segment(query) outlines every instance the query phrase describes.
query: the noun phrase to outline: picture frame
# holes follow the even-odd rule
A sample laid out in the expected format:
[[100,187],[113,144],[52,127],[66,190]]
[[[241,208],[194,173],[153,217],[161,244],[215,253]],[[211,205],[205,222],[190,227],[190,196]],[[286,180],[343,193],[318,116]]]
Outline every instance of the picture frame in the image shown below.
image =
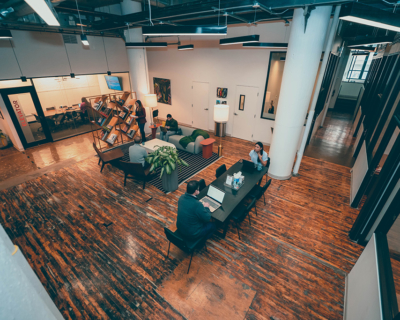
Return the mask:
[[240,95],[239,102],[239,109],[240,111],[244,111],[245,101],[245,95]]
[[220,98],[226,98],[228,93],[228,89],[226,88],[222,88],[218,87],[217,90],[217,97]]
[[154,76],[153,80],[154,86],[154,94],[156,94],[157,100],[157,102],[170,105],[172,104],[171,89],[171,80],[169,79],[155,78]]

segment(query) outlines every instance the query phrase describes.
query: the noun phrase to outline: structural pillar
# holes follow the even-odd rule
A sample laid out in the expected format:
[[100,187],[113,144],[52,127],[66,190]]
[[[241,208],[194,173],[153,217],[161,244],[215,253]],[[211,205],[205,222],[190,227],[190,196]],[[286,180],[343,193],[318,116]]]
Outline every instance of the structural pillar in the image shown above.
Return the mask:
[[[150,93],[150,82],[148,74],[147,52],[145,48],[128,48],[127,52],[131,82],[133,90],[136,91],[137,99],[144,103],[144,95]],[[130,0],[123,0],[121,3],[121,10],[123,15],[130,14],[143,11],[141,3]],[[142,27],[136,27],[125,30],[125,36],[126,42],[143,42]],[[145,106],[147,122],[145,126],[145,132],[150,134],[151,130],[149,127],[152,117],[150,108]]]
[[320,6],[311,11],[306,23],[306,17],[302,8],[295,9],[294,12],[291,31],[283,75],[279,101],[278,103],[273,136],[270,151],[271,162],[268,174],[272,178],[283,180],[290,178],[302,129],[305,123],[305,119],[313,90],[321,56],[333,6]]

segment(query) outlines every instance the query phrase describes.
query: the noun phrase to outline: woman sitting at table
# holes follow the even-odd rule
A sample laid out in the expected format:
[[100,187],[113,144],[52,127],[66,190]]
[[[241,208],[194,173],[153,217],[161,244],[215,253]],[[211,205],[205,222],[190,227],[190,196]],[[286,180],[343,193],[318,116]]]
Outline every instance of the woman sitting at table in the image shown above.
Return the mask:
[[267,164],[268,158],[267,151],[266,153],[263,149],[263,145],[261,142],[257,142],[254,148],[249,154],[250,157],[252,162],[257,166],[257,170],[261,170],[264,165],[264,168]]

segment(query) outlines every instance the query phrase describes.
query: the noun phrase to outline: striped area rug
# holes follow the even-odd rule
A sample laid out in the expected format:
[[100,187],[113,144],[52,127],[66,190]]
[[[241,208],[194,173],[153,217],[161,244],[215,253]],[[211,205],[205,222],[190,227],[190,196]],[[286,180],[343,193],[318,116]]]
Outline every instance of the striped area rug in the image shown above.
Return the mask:
[[[187,167],[181,166],[178,172],[178,181],[179,185],[191,177],[195,175],[200,171],[219,159],[217,154],[213,153],[209,159],[204,159],[201,153],[196,155],[182,150],[177,149],[180,158],[181,158],[190,165]],[[162,182],[159,177],[161,169],[161,168],[156,169],[157,176],[148,182],[165,193],[167,192],[162,188]],[[129,161],[129,147],[134,143],[128,143],[117,147],[122,150],[124,154],[123,161]]]

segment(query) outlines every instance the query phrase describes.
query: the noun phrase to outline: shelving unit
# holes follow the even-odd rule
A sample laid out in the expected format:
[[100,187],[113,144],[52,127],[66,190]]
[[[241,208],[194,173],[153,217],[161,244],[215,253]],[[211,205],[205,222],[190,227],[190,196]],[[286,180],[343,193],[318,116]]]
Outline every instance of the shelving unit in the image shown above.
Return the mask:
[[[130,125],[125,121],[134,110],[134,103],[136,102],[136,92],[121,92],[121,93],[87,97],[85,98],[90,102],[91,107],[88,113],[91,124],[93,139],[100,151],[134,140],[133,139],[138,133],[138,127],[134,118]],[[121,112],[127,112],[122,119],[120,116]],[[97,104],[101,101],[100,108]],[[128,99],[130,96],[135,98]],[[110,140],[113,136],[115,138]],[[130,132],[134,135],[128,133]]]

